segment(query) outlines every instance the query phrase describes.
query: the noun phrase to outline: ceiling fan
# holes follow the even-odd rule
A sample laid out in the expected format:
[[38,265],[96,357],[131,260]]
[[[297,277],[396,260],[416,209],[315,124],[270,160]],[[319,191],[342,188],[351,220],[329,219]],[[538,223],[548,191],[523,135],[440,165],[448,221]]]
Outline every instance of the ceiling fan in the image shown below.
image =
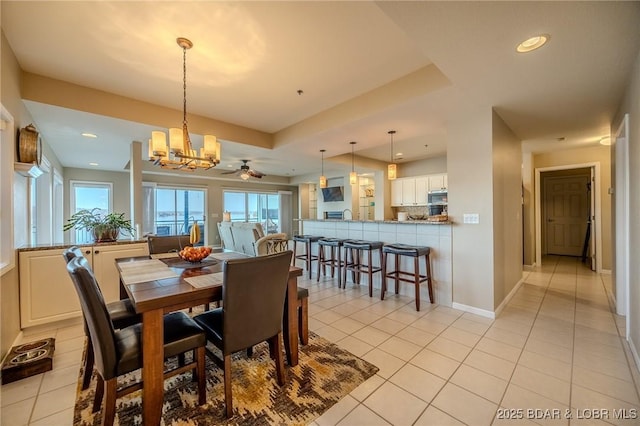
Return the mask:
[[257,178],[262,178],[265,174],[256,170],[250,168],[247,163],[251,160],[241,160],[243,163],[238,170],[224,172],[221,174],[234,174],[240,176],[243,180],[247,180],[252,177]]

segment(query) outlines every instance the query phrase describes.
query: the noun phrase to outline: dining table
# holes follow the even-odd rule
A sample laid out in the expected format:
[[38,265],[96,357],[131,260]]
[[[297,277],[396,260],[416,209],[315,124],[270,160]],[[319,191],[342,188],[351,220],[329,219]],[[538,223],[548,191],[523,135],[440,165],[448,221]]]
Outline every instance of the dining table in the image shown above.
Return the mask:
[[[222,300],[222,273],[224,261],[232,259],[249,257],[245,254],[220,250],[214,250],[209,257],[192,264],[179,258],[176,253],[157,256],[132,257],[116,259],[116,264],[120,277],[120,292],[121,298],[129,297],[135,309],[142,317],[143,366],[142,371],[143,388],[142,392],[143,420],[144,425],[160,425],[164,395],[163,317],[165,313],[184,309]],[[297,278],[302,275],[302,268],[290,266],[283,318],[283,338],[288,366],[296,366],[298,362],[298,335]]]

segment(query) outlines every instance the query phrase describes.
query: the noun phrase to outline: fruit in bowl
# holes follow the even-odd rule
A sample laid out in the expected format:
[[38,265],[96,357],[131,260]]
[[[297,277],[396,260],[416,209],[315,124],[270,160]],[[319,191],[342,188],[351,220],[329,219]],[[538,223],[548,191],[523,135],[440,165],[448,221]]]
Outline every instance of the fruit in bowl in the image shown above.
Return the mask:
[[194,263],[200,262],[205,258],[211,254],[212,249],[209,247],[186,247],[180,250],[178,254],[181,259]]

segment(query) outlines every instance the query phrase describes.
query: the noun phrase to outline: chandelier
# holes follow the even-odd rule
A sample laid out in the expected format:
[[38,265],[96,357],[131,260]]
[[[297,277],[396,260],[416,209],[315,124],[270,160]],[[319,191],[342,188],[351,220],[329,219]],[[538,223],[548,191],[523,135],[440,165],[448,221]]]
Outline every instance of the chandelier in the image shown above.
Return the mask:
[[180,37],[176,39],[177,45],[183,49],[183,121],[182,128],[169,128],[169,148],[167,145],[165,132],[159,131],[153,131],[149,143],[149,160],[160,167],[177,170],[192,171],[199,168],[204,169],[210,169],[220,163],[220,145],[215,136],[204,135],[204,145],[198,152],[192,147],[187,125],[186,75],[186,51],[193,47],[193,43],[188,39]]

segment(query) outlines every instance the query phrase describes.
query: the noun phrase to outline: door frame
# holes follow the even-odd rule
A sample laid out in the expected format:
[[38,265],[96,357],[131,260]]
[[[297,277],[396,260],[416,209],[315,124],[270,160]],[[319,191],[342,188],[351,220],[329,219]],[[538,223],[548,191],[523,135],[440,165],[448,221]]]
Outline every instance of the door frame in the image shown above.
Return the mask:
[[595,224],[595,228],[592,237],[595,241],[596,267],[596,272],[601,272],[602,268],[602,251],[601,228],[601,203],[599,195],[600,193],[600,162],[590,162],[584,163],[539,168],[535,168],[535,228],[536,262],[537,265],[542,265],[542,225],[542,219],[541,204],[542,198],[541,177],[541,173],[550,171],[565,170],[583,168],[591,168],[595,177],[594,184],[592,188],[591,195],[596,210],[592,212]]

